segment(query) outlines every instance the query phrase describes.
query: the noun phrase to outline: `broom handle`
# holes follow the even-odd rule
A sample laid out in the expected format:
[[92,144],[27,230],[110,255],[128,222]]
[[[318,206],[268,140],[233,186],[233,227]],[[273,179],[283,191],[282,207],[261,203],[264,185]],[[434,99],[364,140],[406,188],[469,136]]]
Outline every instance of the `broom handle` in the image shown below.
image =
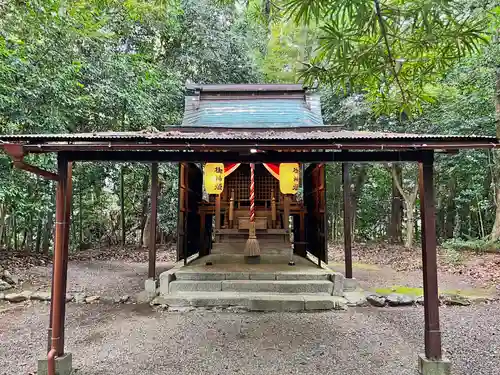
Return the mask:
[[254,175],[255,165],[256,164],[252,163],[250,164],[251,172],[250,193],[250,221],[251,223],[255,222],[255,196]]

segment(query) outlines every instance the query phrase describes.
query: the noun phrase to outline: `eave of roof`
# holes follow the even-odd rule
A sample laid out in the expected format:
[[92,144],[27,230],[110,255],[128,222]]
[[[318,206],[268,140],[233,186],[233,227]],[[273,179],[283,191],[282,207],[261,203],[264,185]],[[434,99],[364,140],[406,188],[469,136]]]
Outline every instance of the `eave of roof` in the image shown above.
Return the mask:
[[321,126],[322,127],[307,127],[275,129],[219,129],[172,127],[165,131],[153,132],[115,132],[59,134],[0,135],[0,142],[7,144],[20,144],[28,152],[52,152],[77,150],[81,151],[104,150],[108,151],[139,150],[212,150],[227,151],[255,147],[272,150],[387,150],[430,150],[435,149],[450,150],[470,148],[495,148],[499,146],[498,138],[478,135],[440,135],[374,132],[338,130],[338,128]]

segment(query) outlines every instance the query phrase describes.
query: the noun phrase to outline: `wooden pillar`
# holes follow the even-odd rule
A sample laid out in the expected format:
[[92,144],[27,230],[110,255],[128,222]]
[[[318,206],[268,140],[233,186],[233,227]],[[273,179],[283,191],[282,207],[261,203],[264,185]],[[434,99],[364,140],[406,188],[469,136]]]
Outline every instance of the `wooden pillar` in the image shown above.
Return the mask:
[[351,220],[352,214],[351,210],[352,206],[350,200],[350,187],[349,164],[344,162],[342,165],[343,199],[344,217],[343,221],[344,223],[344,241],[345,263],[345,277],[350,279],[353,277],[352,266],[352,237]]
[[289,226],[290,206],[290,197],[287,193],[284,196],[284,209],[283,220],[283,224],[285,231],[285,240],[289,240],[290,236],[289,231]]
[[189,164],[185,162],[184,167],[185,172],[183,177],[185,178],[184,183],[185,188],[184,191],[184,202],[185,206],[184,223],[184,245],[183,249],[184,253],[184,265],[186,265],[188,256],[189,248],[189,221],[190,205],[189,200],[190,184],[190,171]]
[[229,219],[228,217],[229,223],[229,228],[232,229],[234,224],[234,207],[235,193],[233,188],[231,191],[230,199],[229,212]]
[[152,163],[151,168],[151,214],[150,227],[149,250],[149,259],[148,274],[148,278],[155,279],[156,275],[156,239],[157,217],[158,184],[158,163]]
[[67,210],[66,206],[68,201],[67,193],[68,189],[68,161],[60,154],[58,154],[58,176],[56,192],[55,234],[54,243],[53,270],[52,291],[51,295],[50,316],[51,322],[49,327],[50,339],[50,345],[49,356],[61,356],[64,352],[64,343],[62,339],[64,333],[65,313],[65,293],[66,287],[65,282],[67,271],[67,237],[66,231],[69,227],[66,224]]
[[276,201],[274,191],[275,190],[271,191],[271,228],[274,229],[276,228],[277,212]]
[[58,356],[62,356],[64,353],[64,325],[66,301],[67,283],[67,272],[69,253],[69,247],[71,216],[72,188],[72,174],[73,166],[72,162],[67,162],[67,169],[65,199],[65,218],[64,233],[63,256],[63,288],[61,305],[62,303],[61,326],[62,327],[61,334],[61,338],[59,342]]
[[220,228],[221,230],[221,198],[220,194],[217,194],[215,198],[215,228],[217,232]]
[[433,152],[425,155],[425,160],[419,163],[419,183],[420,203],[422,230],[422,252],[423,274],[424,300],[425,332],[425,354],[427,359],[432,360],[440,360],[442,355],[441,344],[441,334],[439,320],[439,302],[438,291],[437,268],[436,238],[435,215],[434,191],[433,182]]
[[204,211],[200,211],[199,216],[200,214],[200,231],[199,256],[203,256],[208,254],[207,245],[205,242],[205,226],[206,214]]

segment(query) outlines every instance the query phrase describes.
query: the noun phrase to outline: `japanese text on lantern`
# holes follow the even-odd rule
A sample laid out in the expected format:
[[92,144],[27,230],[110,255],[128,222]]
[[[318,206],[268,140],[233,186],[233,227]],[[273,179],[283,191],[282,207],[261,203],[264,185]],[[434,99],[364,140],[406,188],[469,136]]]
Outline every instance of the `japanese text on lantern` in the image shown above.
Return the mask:
[[298,192],[299,188],[300,175],[299,172],[299,163],[281,163],[279,169],[279,175],[280,189],[281,193],[286,194],[295,194]]
[[204,181],[205,189],[208,194],[219,194],[223,192],[224,186],[224,167],[223,163],[206,163],[204,170]]

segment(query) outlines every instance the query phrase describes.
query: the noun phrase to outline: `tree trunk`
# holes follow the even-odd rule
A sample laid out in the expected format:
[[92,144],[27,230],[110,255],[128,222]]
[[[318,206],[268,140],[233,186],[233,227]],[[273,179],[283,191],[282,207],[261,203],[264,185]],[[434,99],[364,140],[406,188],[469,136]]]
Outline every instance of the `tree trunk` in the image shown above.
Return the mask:
[[124,189],[124,166],[121,166],[120,173],[120,208],[121,230],[121,241],[122,247],[125,247],[126,238],[125,219],[125,210]]
[[5,236],[4,237],[6,226],[5,220],[6,214],[6,205],[5,203],[0,205],[0,246],[6,245],[5,244],[3,241]]
[[446,239],[452,238],[454,233],[456,214],[456,206],[455,202],[456,190],[456,182],[455,178],[452,178],[448,186],[448,192],[446,200],[445,211],[443,214],[445,221],[443,229],[443,238]]
[[143,183],[142,190],[143,198],[141,216],[140,231],[141,229],[140,239],[139,243],[143,245],[144,243],[144,232],[147,222],[148,216],[148,208],[149,196],[148,192],[149,184],[149,169],[146,169],[146,171],[143,178]]
[[39,215],[39,219],[37,225],[36,237],[35,244],[35,253],[40,253],[42,240],[42,236],[43,234],[42,229],[43,219],[42,215]]
[[405,201],[406,211],[407,224],[406,226],[407,232],[406,230],[405,247],[408,248],[412,248],[413,244],[414,236],[415,222],[414,218],[415,206],[415,200],[408,200],[410,201]]
[[394,170],[392,170],[393,181],[394,181],[400,193],[404,200],[405,213],[406,219],[406,230],[405,247],[411,248],[413,244],[414,234],[414,216],[416,198],[418,193],[418,183],[416,183],[414,188],[412,192],[408,193],[404,191],[402,186],[399,182],[398,176],[396,174]]
[[366,177],[367,177],[368,165],[361,165],[357,172],[358,172],[355,177],[352,181],[351,196],[351,215],[352,213],[351,222],[351,228],[352,238],[354,241],[355,235],[355,231],[356,217],[357,209]]
[[[494,170],[495,175],[494,182],[494,192],[496,208],[495,219],[492,230],[491,235],[491,239],[496,242],[500,237],[500,150],[493,150]],[[496,134],[497,138],[500,138],[500,67],[497,67],[496,74],[496,85],[495,98],[496,120]]]
[[[394,179],[391,179],[392,183],[392,188],[391,211],[390,219],[387,236],[390,243],[402,243],[402,231],[403,209],[403,198],[396,185]],[[392,167],[398,181],[401,186],[402,184],[402,168],[400,164],[394,164]]]
[[47,218],[43,239],[42,251],[44,255],[49,255],[50,240],[53,228],[53,209],[55,201],[55,194],[52,194],[51,204],[47,214]]

